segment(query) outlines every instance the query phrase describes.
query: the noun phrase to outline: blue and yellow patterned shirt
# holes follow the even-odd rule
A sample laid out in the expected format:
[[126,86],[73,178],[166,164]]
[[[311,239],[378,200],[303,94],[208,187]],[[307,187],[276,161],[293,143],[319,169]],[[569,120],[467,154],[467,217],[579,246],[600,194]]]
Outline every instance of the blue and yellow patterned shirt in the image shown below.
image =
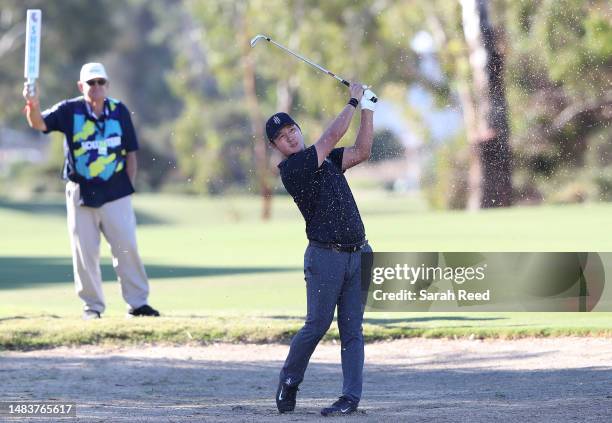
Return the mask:
[[138,149],[138,143],[129,112],[125,105],[119,101],[111,98],[106,98],[102,116],[96,117],[82,96],[59,103],[42,113],[47,129],[46,133],[53,131],[61,131],[65,136],[64,145],[65,159],[63,178],[79,183],[81,190],[81,201],[84,206],[99,207],[106,203],[132,194],[134,190],[126,171],[126,161],[127,153]]

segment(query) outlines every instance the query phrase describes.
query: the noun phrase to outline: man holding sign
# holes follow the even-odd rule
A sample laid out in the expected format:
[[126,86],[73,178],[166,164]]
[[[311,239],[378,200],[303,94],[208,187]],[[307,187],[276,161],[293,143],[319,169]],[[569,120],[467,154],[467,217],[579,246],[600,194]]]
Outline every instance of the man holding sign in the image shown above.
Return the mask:
[[33,128],[44,132],[59,131],[65,135],[64,143],[65,161],[62,177],[67,180],[66,195],[69,232],[71,243],[76,291],[84,303],[84,319],[99,319],[105,308],[99,259],[100,237],[101,232],[110,245],[113,258],[113,266],[120,282],[124,300],[129,304],[129,316],[159,316],[159,312],[148,305],[149,286],[146,274],[137,249],[135,217],[131,202],[131,197],[137,169],[136,152],[138,144],[129,111],[123,103],[107,96],[109,81],[104,65],[98,63],[87,63],[82,67],[77,85],[82,96],[63,101],[41,113],[39,103],[38,93],[25,83],[23,94],[27,102],[25,110],[28,123]]

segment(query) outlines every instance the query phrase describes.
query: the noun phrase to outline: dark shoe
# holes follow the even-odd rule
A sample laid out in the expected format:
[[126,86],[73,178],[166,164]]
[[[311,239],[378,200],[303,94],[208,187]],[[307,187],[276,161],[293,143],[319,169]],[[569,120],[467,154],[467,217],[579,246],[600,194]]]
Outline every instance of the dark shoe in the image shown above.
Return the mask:
[[295,410],[297,392],[299,390],[297,386],[291,386],[287,383],[281,382],[277,390],[276,397],[276,402],[279,413],[292,412]]
[[127,317],[145,316],[149,316],[156,317],[161,316],[159,312],[148,305],[144,305],[142,306],[137,308],[129,311],[129,316]]
[[93,310],[85,310],[82,316],[83,321],[84,320],[90,320],[99,319],[101,318],[101,314],[97,311]]
[[321,414],[324,416],[343,415],[347,415],[352,413],[356,411],[358,407],[358,403],[351,400],[343,396],[329,407],[321,409]]

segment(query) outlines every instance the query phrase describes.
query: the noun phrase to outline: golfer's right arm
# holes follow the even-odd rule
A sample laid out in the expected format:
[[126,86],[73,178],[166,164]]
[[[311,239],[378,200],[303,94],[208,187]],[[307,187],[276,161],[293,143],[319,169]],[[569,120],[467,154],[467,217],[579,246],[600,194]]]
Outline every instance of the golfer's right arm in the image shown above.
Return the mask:
[[[356,109],[348,103],[338,116],[334,120],[325,131],[319,140],[315,143],[318,159],[318,166],[320,166],[344,135],[348,129],[352,118]],[[362,84],[352,82],[349,88],[350,92],[351,98],[355,98],[359,101],[363,94],[363,88]]]
[[27,84],[24,84],[23,96],[27,103],[25,110],[26,118],[30,127],[40,131],[46,131],[47,127],[42,116],[40,109],[40,105],[38,97],[38,89],[33,96],[29,94]]

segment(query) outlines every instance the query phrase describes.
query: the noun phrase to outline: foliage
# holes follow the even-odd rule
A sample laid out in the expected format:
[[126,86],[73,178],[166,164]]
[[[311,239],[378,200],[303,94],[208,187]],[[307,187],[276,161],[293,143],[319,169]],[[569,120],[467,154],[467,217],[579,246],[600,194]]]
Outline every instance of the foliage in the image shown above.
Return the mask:
[[373,162],[377,162],[390,159],[396,159],[402,157],[405,151],[405,148],[392,131],[386,130],[375,132],[370,161]]
[[[346,87],[265,42],[250,50],[248,39],[261,32],[346,78],[356,78],[367,83],[410,124],[411,132],[423,142],[424,186],[435,207],[458,207],[465,189],[467,147],[463,130],[445,140],[435,140],[428,119],[406,100],[406,91],[414,85],[428,91],[438,107],[459,109],[471,76],[463,34],[460,2],[441,0],[392,1],[342,0],[331,2],[311,0],[250,0],[245,2],[178,0],[106,0],[47,2],[40,0],[4,0],[0,16],[0,120],[0,126],[24,129],[21,100],[25,9],[43,9],[43,37],[40,89],[43,107],[77,94],[74,84],[83,61],[104,60],[112,76],[111,94],[125,101],[132,111],[141,141],[139,188],[157,190],[167,183],[193,193],[220,193],[230,190],[257,190],[254,146],[260,141],[254,125],[280,109],[292,113],[301,125],[308,143],[313,143],[346,102]],[[609,200],[611,166],[609,153],[612,98],[612,27],[609,6],[605,0],[523,0],[511,2],[496,0],[491,2],[492,19],[506,29],[503,35],[516,193],[520,201],[546,199],[572,185],[575,175],[587,200]],[[51,165],[59,167],[61,146],[53,146],[50,164],[23,172],[24,189],[55,190],[58,185],[48,183]],[[245,91],[245,68],[249,63],[254,67],[256,87],[255,107]],[[429,34],[434,43],[430,51],[418,51],[413,44],[417,35]],[[352,143],[357,129],[357,116],[342,144]],[[273,170],[278,157],[268,154],[269,168]]]
[[[573,201],[607,198],[605,184],[597,186],[598,175],[609,173],[610,161],[603,145],[612,141],[609,130],[612,116],[608,111],[612,106],[612,92],[609,84],[612,77],[612,27],[607,2],[571,0],[557,1],[531,1],[511,2],[508,12],[508,38],[514,42],[509,47],[509,90],[514,138],[516,173],[522,185],[519,189],[525,191],[537,190],[551,198],[548,194],[576,191],[576,181],[585,188],[573,197]],[[566,201],[572,201],[571,195]]]

